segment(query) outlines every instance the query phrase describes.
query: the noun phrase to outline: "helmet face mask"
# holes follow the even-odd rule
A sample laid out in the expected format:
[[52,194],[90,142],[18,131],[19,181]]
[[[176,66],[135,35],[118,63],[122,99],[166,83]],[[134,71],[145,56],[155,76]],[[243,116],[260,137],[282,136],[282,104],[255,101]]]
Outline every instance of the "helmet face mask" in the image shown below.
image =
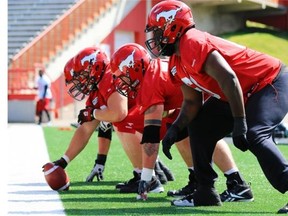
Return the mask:
[[177,0],[161,1],[153,7],[148,15],[148,19],[145,31],[147,33],[152,32],[152,37],[145,42],[147,48],[155,57],[159,57],[160,55],[167,56],[171,56],[175,51],[175,46],[170,46],[175,44],[178,39],[182,36],[187,29],[192,27],[195,25],[192,14],[191,9],[184,3]]
[[151,58],[148,52],[141,46],[137,44],[133,43],[128,43],[119,48],[113,55],[110,62],[111,67],[111,71],[113,74],[113,79],[116,89],[120,94],[129,98],[135,99],[136,97],[145,73],[150,63]]
[[163,30],[160,28],[153,28],[147,29],[147,27],[145,31],[146,33],[151,32],[153,36],[145,42],[146,47],[153,56],[158,57],[162,54],[163,50],[163,45],[162,41],[164,40],[163,37]]
[[[76,100],[80,101],[84,99],[86,95],[89,95],[93,91],[97,91],[97,86],[105,72],[108,61],[106,54],[102,52],[99,48],[95,47],[89,47],[80,51],[76,56],[69,60],[69,65],[67,61],[64,71],[65,76],[66,80],[66,85],[70,86],[69,87],[68,94]],[[70,76],[68,72],[70,67]]]
[[83,85],[79,82],[79,80],[74,79],[70,82],[65,84],[69,87],[67,88],[69,88],[68,93],[71,97],[78,101],[80,101],[84,99],[86,95],[86,94],[81,93],[84,91],[81,89]]
[[133,81],[129,76],[121,75],[118,77],[114,76],[114,83],[116,87],[116,90],[122,95],[129,98],[134,99],[136,98],[138,90],[140,86],[140,82],[138,79]]
[[95,90],[95,87],[97,90],[96,83],[94,77],[90,77],[90,72],[88,71],[83,71],[79,73],[76,72],[71,82],[68,84],[70,87],[68,91],[68,94],[75,99],[79,101],[83,100],[87,94],[88,95],[89,95],[91,91]]

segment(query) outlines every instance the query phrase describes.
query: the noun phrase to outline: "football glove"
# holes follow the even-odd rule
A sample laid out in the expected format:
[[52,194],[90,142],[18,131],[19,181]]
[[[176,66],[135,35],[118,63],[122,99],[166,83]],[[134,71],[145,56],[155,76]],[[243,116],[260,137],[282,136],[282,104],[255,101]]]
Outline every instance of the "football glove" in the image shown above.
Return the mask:
[[52,162],[54,165],[62,167],[64,170],[68,164],[64,158],[62,156],[60,159],[53,162]]
[[247,126],[246,119],[245,117],[234,117],[234,126],[233,130],[232,135],[233,142],[235,146],[236,147],[242,151],[244,152],[248,150],[249,144],[246,137],[247,130]]
[[86,179],[86,182],[92,182],[96,175],[97,181],[101,181],[104,180],[104,174],[103,176],[105,166],[99,164],[95,164],[94,168],[91,171],[91,172]]
[[147,181],[142,180],[139,182],[138,191],[137,200],[145,200],[143,201],[147,200],[148,196],[147,198],[147,195],[150,190],[150,187],[151,183]]
[[180,130],[178,126],[174,124],[173,123],[166,133],[162,141],[162,150],[166,157],[172,160],[172,156],[170,152],[171,147],[175,142],[177,139],[178,134]]
[[78,115],[78,123],[82,125],[83,123],[94,120],[95,119],[93,115],[94,108],[88,108],[84,109],[80,110],[80,111]]
[[112,124],[109,122],[104,121],[100,121],[99,126],[103,132],[105,132],[110,129],[112,128]]

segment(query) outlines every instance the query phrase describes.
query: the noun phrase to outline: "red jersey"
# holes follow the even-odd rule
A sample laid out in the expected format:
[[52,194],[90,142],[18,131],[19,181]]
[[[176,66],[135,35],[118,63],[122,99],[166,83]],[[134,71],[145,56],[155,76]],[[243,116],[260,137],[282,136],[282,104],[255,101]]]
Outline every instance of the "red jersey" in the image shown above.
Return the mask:
[[168,61],[166,60],[154,59],[150,64],[145,73],[144,78],[138,93],[137,98],[137,104],[139,107],[140,113],[144,113],[147,109],[153,105],[160,104],[164,104],[164,110],[166,111],[178,108],[180,108],[183,100],[181,88],[179,86],[175,86],[170,78],[168,70]]
[[225,101],[227,100],[216,80],[211,77],[204,71],[203,66],[209,54],[216,49],[225,59],[236,74],[240,83],[245,101],[251,93],[259,91],[268,84],[271,84],[274,79],[280,71],[281,64],[280,60],[259,52],[255,51],[243,46],[238,45],[234,43],[193,28],[188,31],[181,37],[179,47],[180,55],[178,56],[173,55],[170,59],[169,69],[172,75],[179,81],[197,90],[208,94],[217,98]]
[[118,128],[116,129],[120,132],[130,133],[133,134],[137,131],[141,133],[143,133],[144,125],[144,115],[139,113],[138,107],[137,106],[133,106],[128,110],[128,114],[123,121],[119,122],[114,122],[113,125]]
[[116,89],[113,83],[112,73],[110,72],[110,68],[107,68],[102,78],[97,87],[98,88],[97,90],[90,93],[87,100],[86,101],[86,107],[92,107],[98,109],[105,109],[107,106],[107,102],[110,95],[116,91]]
[[[165,60],[155,59],[150,64],[146,71],[140,88],[136,97],[137,105],[129,109],[129,112],[126,118],[121,122],[112,124],[121,132],[132,133],[136,131],[143,133],[144,125],[144,112],[150,107],[157,104],[164,104],[164,109],[166,111],[175,109],[180,108],[183,100],[181,89],[173,84],[169,76],[168,69],[168,61]],[[179,109],[169,117],[163,118],[160,133],[160,139],[162,139],[166,132],[166,123],[171,123],[175,120],[179,113]]]

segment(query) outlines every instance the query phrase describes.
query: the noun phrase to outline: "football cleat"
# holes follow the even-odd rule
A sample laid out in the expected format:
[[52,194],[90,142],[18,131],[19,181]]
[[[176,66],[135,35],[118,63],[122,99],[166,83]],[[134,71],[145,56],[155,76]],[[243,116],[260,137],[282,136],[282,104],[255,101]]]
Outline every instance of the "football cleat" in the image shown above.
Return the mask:
[[118,183],[116,186],[116,189],[119,189],[119,192],[122,193],[137,193],[138,191],[139,182],[141,178],[141,174],[136,172],[137,171],[133,171],[133,178],[131,178],[131,179],[127,181],[122,183]]
[[207,206],[220,206],[222,205],[219,194],[218,194],[214,188],[199,187],[194,193],[184,197],[181,199],[172,200],[171,203],[172,206],[185,207]]
[[167,192],[167,196],[178,197],[182,197],[187,196],[191,194],[193,194],[197,187],[197,182],[196,180],[194,171],[192,169],[188,169],[189,173],[189,181],[187,185],[182,188],[178,190],[170,190]]
[[280,214],[288,214],[288,202],[285,206],[280,209],[279,209],[277,213]]
[[240,184],[235,180],[231,181],[227,181],[226,186],[227,184],[227,190],[220,194],[221,200],[223,202],[250,202],[254,200],[252,192],[250,185],[249,185],[244,182],[241,184]]
[[195,191],[197,185],[194,184],[196,183],[192,183],[189,181],[187,185],[180,189],[176,190],[170,190],[167,192],[167,196],[176,197],[182,197],[187,196],[191,194]]
[[154,169],[156,177],[160,180],[161,184],[165,184],[169,181],[168,180],[163,170],[162,170],[158,161],[157,162],[156,160]]
[[175,178],[172,172],[162,161],[158,159],[158,163],[160,167],[163,171],[168,181],[174,181],[175,179]]

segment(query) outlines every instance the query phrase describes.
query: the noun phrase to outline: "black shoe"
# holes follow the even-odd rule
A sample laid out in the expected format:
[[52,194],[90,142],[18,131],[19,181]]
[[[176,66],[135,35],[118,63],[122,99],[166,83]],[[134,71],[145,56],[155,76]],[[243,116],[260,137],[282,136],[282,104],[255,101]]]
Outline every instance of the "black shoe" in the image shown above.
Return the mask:
[[158,163],[160,167],[164,173],[168,181],[174,181],[175,179],[174,175],[173,174],[169,168],[160,160],[158,158]]
[[130,180],[123,182],[119,183],[114,187],[117,189],[119,189],[123,187],[124,186],[128,186],[126,185],[132,184],[140,180],[141,178],[141,174],[136,172],[137,171],[133,171],[133,178],[130,179]]
[[287,214],[288,212],[288,202],[285,206],[280,209],[279,209],[277,213],[280,214]]
[[195,173],[194,170],[190,169],[188,169],[189,173],[189,179],[188,184],[184,187],[178,190],[171,190],[167,192],[167,196],[178,197],[183,197],[188,195],[193,194],[197,187],[197,182],[195,177]]
[[182,197],[187,196],[193,194],[196,189],[197,185],[195,183],[191,183],[190,180],[187,185],[182,188],[178,190],[170,190],[167,192],[167,196],[176,197]]
[[171,205],[176,206],[183,207],[187,207],[206,206],[220,206],[222,205],[219,194],[218,194],[214,188],[200,187],[192,194],[184,197],[184,198],[171,201]]
[[221,200],[223,202],[249,202],[254,200],[252,192],[250,185],[249,185],[244,182],[241,184],[240,184],[235,180],[231,181],[227,181],[226,186],[227,184],[227,190],[220,194]]
[[151,185],[150,183],[150,188],[148,192],[155,193],[160,193],[164,192],[164,188],[161,183],[157,178],[152,178]]
[[134,183],[127,184],[123,186],[119,189],[119,193],[137,193],[138,191],[138,189],[140,181],[139,179],[137,182],[132,182]]
[[122,193],[136,193],[138,192],[138,188],[139,182],[141,178],[141,174],[136,172],[137,171],[133,171],[133,173],[134,177],[131,179],[123,183],[119,183],[116,185],[116,189],[119,189],[119,192]]
[[156,161],[154,169],[156,177],[158,178],[161,183],[162,184],[166,184],[168,181],[166,176],[164,172],[161,168],[159,162],[160,161]]

